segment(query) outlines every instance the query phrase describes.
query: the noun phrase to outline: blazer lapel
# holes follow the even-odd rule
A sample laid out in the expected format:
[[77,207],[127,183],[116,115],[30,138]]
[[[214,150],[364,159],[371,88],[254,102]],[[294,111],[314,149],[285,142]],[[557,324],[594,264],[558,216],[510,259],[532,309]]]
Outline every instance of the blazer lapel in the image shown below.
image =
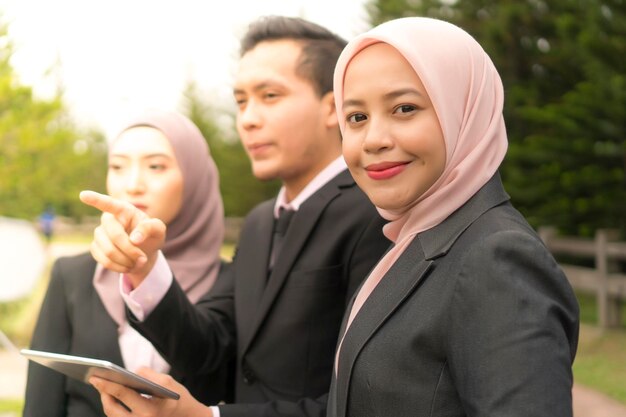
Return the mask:
[[[344,416],[346,411],[349,383],[354,363],[360,351],[376,331],[415,289],[429,269],[433,261],[425,259],[419,239],[415,238],[390,269],[370,295],[349,328],[342,343],[338,362],[340,378],[336,379],[336,395],[334,400],[337,411],[337,416]],[[345,318],[342,326],[342,332],[345,327]]]
[[242,340],[246,341],[244,345],[248,345],[259,324],[258,320],[259,308],[268,280],[267,270],[269,262],[270,250],[273,227],[273,209],[275,200],[271,200],[263,209],[259,216],[259,220],[255,224],[255,228],[244,236],[245,241],[249,243],[250,247],[242,248],[242,253],[246,254],[245,262],[238,262],[242,270],[236,274],[245,278],[244,282],[239,283],[237,291],[237,303],[247,308],[239,309],[239,315],[245,315],[245,317],[237,317],[240,328],[239,333]]
[[[319,218],[328,204],[341,193],[340,188],[349,184],[354,185],[354,180],[345,170],[309,198],[305,203],[300,206],[299,210],[295,213],[284,239],[282,250],[277,259],[274,268],[269,277],[261,297],[259,308],[255,313],[254,324],[249,338],[243,349],[247,349],[263,321],[264,321],[275,299],[278,295],[307,240]],[[267,268],[268,253],[265,257],[265,268]]]
[[[89,327],[99,329],[95,336],[96,340],[92,341],[97,348],[102,354],[100,359],[105,359],[119,365],[124,366],[118,335],[118,324],[109,314],[104,305],[98,293],[90,282],[87,288],[88,294],[83,293],[83,302],[89,303],[85,314]],[[93,276],[97,265],[95,260],[92,257],[88,263],[88,268],[84,273],[79,271],[76,275]]]

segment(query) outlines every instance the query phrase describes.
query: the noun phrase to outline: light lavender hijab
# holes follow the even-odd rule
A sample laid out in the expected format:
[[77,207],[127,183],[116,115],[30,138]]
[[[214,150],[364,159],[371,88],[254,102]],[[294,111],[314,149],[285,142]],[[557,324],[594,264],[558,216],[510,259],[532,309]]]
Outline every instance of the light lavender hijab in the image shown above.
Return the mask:
[[[215,281],[220,267],[220,249],[224,234],[224,224],[223,205],[219,188],[219,180],[217,168],[210,154],[208,146],[200,130],[186,117],[176,112],[156,110],[149,110],[129,120],[120,133],[133,127],[146,126],[155,128],[162,132],[171,144],[183,178],[183,201],[180,211],[167,227],[166,239],[162,250],[178,282],[189,298],[194,303],[211,288]],[[119,292],[119,274],[105,269],[99,264],[94,274],[93,283],[107,311],[120,327],[125,321],[124,304]]]

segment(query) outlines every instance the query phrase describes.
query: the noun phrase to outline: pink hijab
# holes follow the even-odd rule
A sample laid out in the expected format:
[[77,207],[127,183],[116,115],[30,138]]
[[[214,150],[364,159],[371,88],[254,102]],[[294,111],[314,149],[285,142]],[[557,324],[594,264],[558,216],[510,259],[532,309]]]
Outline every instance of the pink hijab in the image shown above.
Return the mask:
[[[178,113],[156,110],[150,110],[131,119],[122,130],[122,132],[133,127],[144,126],[154,127],[162,132],[170,142],[183,176],[183,203],[179,213],[168,225],[166,239],[162,250],[177,280],[189,298],[194,303],[211,288],[215,281],[220,267],[220,249],[224,234],[224,224],[223,205],[219,188],[219,176],[207,144],[200,130],[186,117]],[[94,285],[107,311],[120,326],[125,322],[123,301],[119,293],[119,274],[105,269],[98,264],[93,279]]]
[[334,75],[334,91],[337,111],[341,129],[345,130],[345,115],[342,110],[344,78],[347,67],[354,56],[369,45],[384,42],[398,50],[410,64],[420,78],[435,108],[444,136],[446,151],[446,163],[442,175],[423,195],[401,210],[393,211],[378,209],[381,215],[391,221],[384,228],[384,234],[396,244],[380,261],[371,273],[358,294],[348,320],[348,326],[371,292],[417,234],[438,225],[470,199],[496,172],[504,157],[507,147],[507,137],[502,113],[504,96],[502,83],[498,73],[491,60],[479,44],[465,31],[450,23],[430,18],[410,17],[390,21],[380,25],[350,41],[339,58]]

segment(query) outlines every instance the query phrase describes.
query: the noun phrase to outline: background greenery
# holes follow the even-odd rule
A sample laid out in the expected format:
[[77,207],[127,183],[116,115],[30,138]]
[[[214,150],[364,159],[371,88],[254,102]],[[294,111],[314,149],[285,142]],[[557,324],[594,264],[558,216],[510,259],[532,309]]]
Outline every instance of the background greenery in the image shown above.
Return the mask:
[[615,228],[626,234],[626,58],[626,2],[622,0],[492,0],[379,0],[370,2],[369,9],[373,23],[379,23],[394,18],[410,16],[427,16],[440,18],[457,24],[473,35],[489,54],[501,75],[505,88],[505,118],[511,147],[502,168],[503,181],[515,204],[535,227],[550,224],[567,234],[592,236],[596,228]]
[[82,132],[72,123],[62,100],[61,90],[54,99],[47,101],[33,97],[32,89],[18,84],[16,75],[10,64],[13,48],[11,41],[7,37],[6,26],[0,24],[0,216],[23,218],[31,218],[41,212],[50,203],[58,212],[78,219],[89,210],[77,200],[78,191],[86,187],[102,191],[104,180],[104,137],[96,131]]

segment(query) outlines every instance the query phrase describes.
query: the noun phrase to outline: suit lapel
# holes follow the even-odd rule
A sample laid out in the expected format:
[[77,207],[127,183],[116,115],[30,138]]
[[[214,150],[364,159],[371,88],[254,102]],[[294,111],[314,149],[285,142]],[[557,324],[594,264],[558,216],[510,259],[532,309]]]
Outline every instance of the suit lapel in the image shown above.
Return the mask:
[[[256,241],[256,247],[249,250],[250,254],[246,261],[247,270],[245,275],[253,277],[248,280],[253,298],[251,305],[258,306],[262,299],[267,285],[268,275],[267,271],[270,257],[274,220],[273,210],[274,200],[271,205],[268,205],[265,209],[255,233],[261,240]],[[258,315],[258,311],[256,311],[254,316]]]
[[[294,264],[305,245],[319,218],[328,204],[341,193],[340,189],[342,185],[348,183],[354,185],[354,182],[346,170],[344,171],[315,193],[300,206],[299,210],[295,213],[284,239],[283,248],[276,261],[275,266],[267,281],[265,288],[260,290],[261,296],[259,307],[255,314],[254,323],[250,337],[245,345],[245,349],[247,349],[259,328],[265,319],[269,311],[290,273]],[[265,257],[265,268],[267,268],[269,256],[269,251]],[[272,233],[270,229],[269,236]]]
[[242,281],[237,283],[238,287],[236,292],[237,304],[247,307],[238,310],[238,314],[246,316],[237,318],[240,328],[239,332],[241,339],[245,341],[244,346],[248,345],[258,325],[257,319],[262,297],[266,287],[268,277],[267,275],[273,226],[273,207],[276,200],[270,200],[262,210],[254,224],[254,229],[247,233],[243,240],[249,244],[246,248],[240,248],[246,257],[244,261],[236,263],[241,266],[241,271],[236,272],[238,276],[245,277]]
[[[430,268],[432,261],[425,259],[419,239],[415,238],[386,274],[368,298],[349,328],[342,343],[338,364],[339,368],[338,373],[341,377],[336,380],[336,390],[335,403],[337,411],[337,416],[344,416],[346,412],[346,401],[348,397],[349,383],[354,363],[361,350],[377,330],[414,290]],[[345,329],[345,319],[341,329]]]
[[[88,325],[99,330],[94,336],[98,339],[93,342],[99,352],[103,352],[101,359],[105,359],[122,366],[124,366],[118,335],[118,325],[108,312],[105,307],[100,297],[90,281],[87,290],[92,298],[87,308],[91,310],[89,314]],[[97,265],[95,260],[90,257],[85,273],[77,272],[77,274],[87,276],[93,276]],[[83,302],[91,298],[85,293],[83,296]],[[123,303],[120,308],[125,308]]]

